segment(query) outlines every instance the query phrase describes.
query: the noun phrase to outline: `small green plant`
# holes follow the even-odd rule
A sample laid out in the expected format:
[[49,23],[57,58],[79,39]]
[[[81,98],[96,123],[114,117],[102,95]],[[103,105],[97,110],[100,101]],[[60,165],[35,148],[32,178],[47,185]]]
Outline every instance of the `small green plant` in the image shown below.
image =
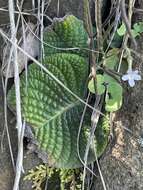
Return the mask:
[[[134,24],[132,29],[131,30],[132,33],[134,38],[138,36],[140,36],[141,33],[143,33],[143,22],[139,22]],[[118,27],[117,34],[120,36],[124,36],[126,33],[127,32],[126,27],[124,23],[123,22],[119,28]]]
[[[81,189],[82,174],[79,169],[83,166],[81,160],[84,160],[88,140],[91,130],[91,112],[88,110],[85,115],[82,128],[79,135],[79,127],[84,107],[85,96],[87,79],[89,78],[89,52],[87,51],[88,47],[88,35],[84,27],[83,22],[72,15],[68,15],[61,19],[55,19],[53,23],[44,34],[45,54],[43,61],[44,70],[41,69],[35,64],[30,65],[28,69],[28,77],[26,81],[25,71],[21,74],[21,84],[20,88],[21,94],[21,102],[23,118],[29,123],[33,129],[39,148],[40,148],[48,153],[48,166],[44,165],[37,166],[35,170],[34,169],[30,170],[28,175],[25,178],[25,180],[33,180],[33,190],[41,190],[43,185],[47,178],[52,178],[55,174],[59,176],[61,190],[75,189],[76,190]],[[88,86],[89,91],[94,94],[99,95],[104,99],[103,107],[102,109],[105,117],[100,117],[95,132],[93,142],[90,146],[88,156],[87,163],[88,165],[94,162],[96,158],[102,155],[108,143],[108,139],[110,131],[109,121],[108,117],[109,113],[117,111],[121,108],[123,100],[123,89],[121,79],[128,82],[132,88],[135,84],[135,80],[141,80],[141,78],[137,71],[132,71],[132,63],[133,61],[130,50],[127,46],[124,55],[128,68],[127,73],[121,76],[117,74],[117,68],[120,61],[120,48],[114,43],[114,47],[109,50],[101,59],[99,55],[99,62],[97,67],[96,76],[89,81]],[[132,31],[134,38],[143,32],[143,23],[142,22],[134,24]],[[9,105],[13,108],[15,108],[15,91],[13,86],[8,94]],[[126,32],[126,28],[123,23],[116,32],[115,39],[116,42],[117,36],[122,38]],[[79,138],[79,142],[77,142],[78,136]]]
[[41,165],[37,166],[35,167],[37,168],[29,170],[28,174],[24,177],[24,180],[31,180],[33,182],[32,189],[35,190],[42,190],[42,185],[46,180],[47,177],[51,178],[50,177],[53,175],[54,171],[54,169],[53,168],[49,168],[45,165]]
[[82,175],[82,171],[79,169],[59,169],[51,168],[46,165],[43,164],[41,165],[35,167],[37,168],[29,170],[28,174],[24,177],[24,180],[28,180],[32,181],[33,184],[32,187],[33,190],[42,190],[43,188],[43,186],[48,179],[48,187],[52,190],[53,187],[57,182],[58,181],[54,179],[56,175],[56,179],[59,178],[59,185],[61,190],[80,190],[81,188]]
[[[96,80],[97,87],[97,91],[96,93],[94,85],[94,81],[95,80],[91,79],[88,85],[90,92],[95,93],[101,95],[105,93],[106,93],[105,100],[105,110],[108,112],[112,112],[116,111],[120,109],[122,105],[122,93],[123,91],[122,86],[119,81],[117,76],[115,75],[114,75],[115,77],[114,78],[110,75],[104,72],[103,74],[97,74],[96,76],[97,82]],[[106,67],[106,69],[110,69],[110,71],[114,71],[118,64],[119,60],[118,53],[119,55],[119,50],[117,49],[113,49],[109,51],[104,59],[103,64],[104,67]]]
[[[87,143],[90,134],[91,118],[91,111],[87,112],[84,118],[83,126],[80,132],[79,139],[79,150],[77,150],[77,142],[81,117],[85,105],[78,99],[67,91],[63,86],[63,85],[71,91],[83,101],[85,97],[85,92],[86,88],[84,88],[88,77],[88,63],[87,61],[88,55],[83,48],[88,47],[88,36],[83,26],[83,22],[72,15],[67,15],[63,19],[55,20],[53,23],[44,34],[45,48],[45,57],[43,61],[43,66],[59,80],[62,84],[62,86],[57,83],[51,76],[41,69],[35,64],[30,65],[28,69],[28,79],[26,80],[25,72],[21,76],[21,97],[23,118],[29,123],[30,123],[34,130],[35,136],[39,144],[39,148],[40,148],[48,153],[49,166],[68,169],[82,167],[82,164],[79,158],[79,154],[83,161]],[[94,141],[98,150],[98,157],[103,153],[107,143],[109,132],[109,124],[104,131],[106,135],[104,136],[102,146],[97,142],[99,141],[97,137],[100,136],[100,132],[103,133],[102,126],[99,126],[100,130],[97,130]],[[13,86],[8,95],[8,100],[10,105],[15,109],[15,91]],[[95,154],[94,145],[91,145],[89,151],[87,163],[89,164],[95,161]],[[72,49],[76,46],[77,50]],[[68,49],[68,51],[64,49]]]

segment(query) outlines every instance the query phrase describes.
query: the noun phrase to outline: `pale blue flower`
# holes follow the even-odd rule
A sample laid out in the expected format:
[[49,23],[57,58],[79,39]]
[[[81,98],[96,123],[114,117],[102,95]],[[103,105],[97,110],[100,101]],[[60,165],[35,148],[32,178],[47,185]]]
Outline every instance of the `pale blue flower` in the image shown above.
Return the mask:
[[135,85],[135,81],[137,81],[141,80],[141,78],[140,74],[137,73],[140,71],[136,70],[134,71],[131,69],[130,68],[127,72],[127,74],[123,75],[122,78],[123,81],[128,81],[128,84],[132,87],[136,86]]

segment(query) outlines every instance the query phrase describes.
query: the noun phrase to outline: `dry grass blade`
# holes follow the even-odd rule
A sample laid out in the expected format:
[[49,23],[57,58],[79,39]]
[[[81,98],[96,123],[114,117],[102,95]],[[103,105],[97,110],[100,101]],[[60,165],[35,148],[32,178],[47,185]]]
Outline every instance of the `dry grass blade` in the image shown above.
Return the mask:
[[[122,50],[119,63],[118,67],[117,72],[120,72],[121,65],[124,53],[127,46],[127,45],[129,38],[128,32],[124,37],[124,38],[122,46]],[[128,21],[129,23],[128,24],[130,29],[131,25],[132,17],[133,13],[133,9],[135,2],[135,0],[130,0],[129,2],[128,17]]]
[[7,113],[7,101],[6,94],[7,90],[6,92],[7,86],[7,84],[5,87],[3,76],[2,79],[3,88],[4,96],[4,115],[5,123],[2,136],[1,141],[1,149],[3,152],[3,143],[5,131],[6,129],[6,131],[8,142],[10,153],[12,164],[12,165],[15,172],[15,165],[13,153],[11,144],[11,140],[9,132],[8,124]]
[[83,123],[85,115],[87,108],[88,101],[89,101],[90,94],[89,92],[86,100],[86,104],[85,104],[83,112],[81,118],[78,132],[77,141],[77,150],[78,156],[81,162],[86,169],[94,176],[96,176],[94,172],[90,169],[84,161],[85,160],[82,160],[80,155],[79,148],[79,141],[81,130]]
[[117,5],[115,18],[114,25],[113,32],[112,32],[110,40],[108,44],[108,47],[106,48],[105,55],[107,53],[113,40],[115,36],[115,34],[117,30],[121,15],[120,10],[120,1],[122,0],[120,0],[118,1],[116,7]]
[[[88,155],[90,147],[91,144],[94,143],[94,135],[97,125],[100,115],[100,114],[95,111],[93,111],[91,119],[92,123],[92,127],[91,129],[90,136],[89,136],[86,148],[84,159],[84,164],[83,179],[82,190],[86,189],[85,188],[84,186],[85,182],[83,181],[85,181],[86,173],[87,163]],[[94,104],[94,106],[96,110],[100,110],[101,111],[102,106],[102,102],[100,102],[101,98],[101,96],[96,96],[95,106]]]
[[22,123],[21,108],[20,91],[20,85],[19,72],[17,58],[17,47],[13,45],[17,43],[16,34],[16,30],[14,14],[14,4],[13,0],[9,0],[8,4],[9,6],[9,14],[10,20],[11,36],[11,40],[13,41],[12,48],[13,46],[13,51],[14,69],[14,80],[15,84],[16,102],[16,115],[17,121],[18,139],[18,154],[16,166],[16,174],[14,183],[13,190],[17,190],[19,189],[19,185],[22,168],[23,156],[23,141],[24,131],[24,127],[22,127]]
[[102,18],[101,14],[102,16],[101,12],[102,6],[102,1],[100,0],[96,0],[95,3],[95,20],[96,24],[97,36],[97,49],[101,51],[102,53],[103,49],[103,43],[102,28]]

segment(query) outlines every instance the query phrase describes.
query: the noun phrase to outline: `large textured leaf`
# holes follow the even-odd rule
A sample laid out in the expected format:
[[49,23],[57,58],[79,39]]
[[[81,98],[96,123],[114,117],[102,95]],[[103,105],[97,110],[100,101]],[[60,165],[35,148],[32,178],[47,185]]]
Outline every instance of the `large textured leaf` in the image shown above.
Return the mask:
[[[77,149],[77,140],[80,121],[84,106],[81,102],[74,97],[62,87],[45,72],[36,65],[34,63],[28,67],[28,80],[26,85],[26,81],[25,72],[21,76],[21,101],[23,118],[29,123],[33,129],[40,148],[48,153],[48,159],[51,166],[63,168],[76,168],[82,166]],[[72,51],[64,53],[48,46],[45,46],[45,58],[43,61],[44,66],[56,76],[64,85],[81,98],[84,99],[85,95],[85,89],[84,89],[88,76],[88,64],[86,60],[81,52],[74,52]],[[75,45],[79,47],[85,47],[87,35],[84,30],[82,22],[73,16],[70,15],[66,17],[58,22],[56,21],[44,36],[47,43],[60,47],[74,47]],[[104,128],[104,125],[99,125],[95,135],[95,144],[91,145],[88,158],[88,163],[95,161],[95,146],[99,157],[102,154],[107,144],[109,126]],[[81,159],[84,160],[84,156],[87,142],[88,135],[90,131],[90,111],[85,116],[83,126],[80,133],[79,140],[79,151]],[[14,85],[8,95],[9,105],[15,110],[15,96]],[[104,137],[101,142],[100,136]]]
[[49,27],[45,30],[44,37],[44,41],[48,43],[46,44],[45,45],[45,52],[46,56],[50,54],[61,52],[65,51],[64,52],[66,53],[73,52],[76,54],[81,54],[84,56],[88,55],[87,54],[87,51],[81,50],[83,51],[69,51],[68,48],[79,48],[83,49],[84,48],[88,48],[88,36],[83,26],[83,22],[72,15],[68,15],[63,18],[59,19],[59,18],[54,19],[53,25]]
[[[44,150],[48,152],[49,156],[50,164],[53,164],[57,167],[62,167],[71,168],[81,166],[77,153],[77,139],[78,129],[82,111],[83,111],[83,105],[61,87],[43,71],[40,70],[35,64],[29,66],[28,75],[28,85],[26,89],[25,80],[25,72],[21,77],[21,92],[23,116],[33,127],[35,131],[35,136],[39,142],[39,146]],[[87,64],[84,59],[77,55],[67,54],[57,54],[59,55],[49,56],[45,61],[45,65],[49,70],[69,88],[76,94],[82,98],[83,98],[85,81],[87,76]],[[85,135],[82,128],[80,139],[80,150],[82,160],[84,156],[84,152],[86,144],[86,140]],[[13,88],[9,94],[9,101],[15,105],[15,99],[14,90]],[[93,161],[94,157],[90,150],[90,155],[89,162]]]

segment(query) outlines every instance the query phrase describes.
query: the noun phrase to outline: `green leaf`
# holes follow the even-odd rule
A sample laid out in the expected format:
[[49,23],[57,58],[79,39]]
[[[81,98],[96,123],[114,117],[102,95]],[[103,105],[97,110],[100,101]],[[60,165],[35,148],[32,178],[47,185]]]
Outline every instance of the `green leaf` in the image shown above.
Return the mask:
[[101,153],[104,151],[108,144],[108,140],[107,137],[108,137],[110,133],[109,119],[109,115],[110,114],[106,113],[105,114],[106,117],[101,117],[97,126],[96,132],[95,137],[96,135],[95,142],[96,140],[95,144],[97,145],[98,143],[98,146],[96,146],[97,155],[101,156]]
[[[97,74],[99,75],[96,75],[97,82],[96,80],[97,84],[97,94],[100,95],[104,93],[105,92],[104,79],[103,75]],[[90,92],[95,93],[94,79],[91,79],[89,82],[88,87]]]
[[71,52],[77,54],[82,54],[82,56],[87,56],[87,51],[83,50],[73,51],[75,50],[68,50],[68,48],[80,48],[78,49],[88,48],[88,36],[84,28],[83,23],[83,22],[72,15],[68,15],[63,18],[58,18],[54,19],[52,26],[48,27],[44,34],[44,41],[47,42],[47,46],[45,43],[45,52],[46,56],[50,55],[50,54],[62,52],[69,53]]
[[112,112],[116,111],[120,109],[122,105],[122,86],[114,79],[108,75],[105,75],[105,81],[108,83],[107,90],[108,93],[105,100],[106,101],[106,105],[105,107],[106,111],[111,112]]
[[105,106],[106,111],[111,112],[112,112],[116,111],[120,109],[122,105],[122,90],[121,86],[116,84],[113,84],[109,86],[108,91],[110,94],[110,98],[106,99],[106,108]]
[[[116,32],[110,46],[112,48],[120,48],[122,44],[123,38],[123,36],[118,36],[120,35]],[[109,41],[110,41],[110,40],[109,39]]]
[[[23,116],[26,120],[34,128],[35,136],[39,143],[39,147],[47,152],[49,157],[49,164],[55,167],[68,168],[72,168],[81,167],[82,165],[78,157],[77,150],[77,138],[81,116],[83,111],[84,105],[67,92],[64,88],[60,86],[49,76],[37,66],[33,64],[29,66],[28,73],[28,85],[26,89],[26,84],[25,73],[22,74],[21,79],[21,92],[22,110]],[[44,65],[60,80],[77,95],[82,98],[84,97],[84,86],[88,75],[87,70],[88,72],[87,64],[83,58],[77,55],[71,54],[62,54],[64,53],[52,55],[45,59]],[[90,123],[90,114],[88,113],[85,118],[85,121],[80,134],[79,146],[80,150],[80,155],[83,160],[84,158],[85,150],[87,142],[87,131],[89,131]],[[14,86],[10,91],[8,95],[8,100],[12,107],[16,106],[15,105],[15,101]],[[95,159],[93,147],[90,147],[88,162],[89,163],[93,162]],[[98,148],[98,141],[97,146]]]
[[138,22],[140,23],[135,23],[133,26],[133,30],[137,32],[138,33],[142,33],[143,31],[143,22]]
[[138,31],[137,33],[137,31],[132,29],[131,31],[134,38],[140,35]]
[[[95,77],[97,77],[97,94],[102,95],[105,91],[105,83],[107,86],[107,95],[105,99],[105,110],[109,112],[113,112],[119,110],[121,108],[122,104],[122,87],[115,79],[110,76],[106,74],[101,75],[99,74]],[[90,91],[90,92],[95,93],[94,82],[94,81],[92,78],[89,82],[88,87]],[[110,53],[109,54],[110,56]]]
[[[24,72],[21,78],[21,95],[23,116],[26,120],[28,122],[32,125],[35,132],[36,139],[38,140],[40,148],[48,152],[50,163],[56,167],[62,167],[71,168],[81,166],[77,153],[77,141],[78,127],[80,122],[80,118],[83,110],[83,105],[72,96],[68,93],[43,71],[34,64],[29,66],[28,73],[28,86],[26,90],[25,78],[25,74]],[[85,83],[87,75],[87,65],[84,59],[77,55],[67,54],[56,54],[45,59],[44,65],[60,80],[77,95],[83,98],[84,90],[81,86],[83,87]],[[83,158],[85,146],[85,137],[82,131],[80,142],[82,158]],[[13,102],[14,97],[13,92],[9,94],[9,102]],[[93,156],[91,152],[89,162],[93,161]]]
[[121,27],[117,29],[117,32],[119,36],[121,36],[125,35],[126,31],[126,27],[124,23],[121,24],[123,25],[119,26]]
[[143,22],[138,22],[140,23],[135,23],[133,26],[132,33],[134,38],[135,37],[136,37],[140,35],[143,31]]
[[119,53],[119,49],[115,48],[114,48],[110,50],[109,51],[107,54],[106,58],[104,60],[104,65],[108,68],[112,70],[114,70],[118,63],[119,63],[119,59],[118,55]]

